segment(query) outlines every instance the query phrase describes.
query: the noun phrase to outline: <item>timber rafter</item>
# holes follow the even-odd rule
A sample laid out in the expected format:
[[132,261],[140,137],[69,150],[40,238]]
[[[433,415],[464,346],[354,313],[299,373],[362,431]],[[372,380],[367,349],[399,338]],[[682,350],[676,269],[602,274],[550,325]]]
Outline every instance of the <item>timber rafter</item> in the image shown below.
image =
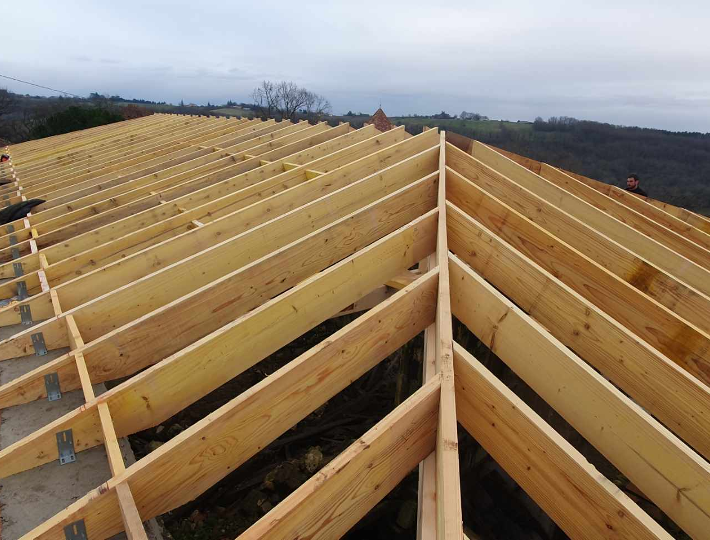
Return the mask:
[[[457,427],[466,429],[563,530],[573,538],[670,538],[669,534],[453,338],[454,316],[688,535],[700,539],[710,528],[710,231],[703,216],[624,193],[590,179],[480,144],[428,130],[412,138],[401,127],[382,133],[373,127],[209,118],[156,115],[9,147],[10,161],[0,171],[12,183],[0,188],[0,201],[6,204],[33,198],[45,199],[28,217],[0,227],[0,297],[11,300],[0,312],[0,326],[33,323],[0,343],[0,361],[36,355],[38,334],[48,350],[68,348],[68,352],[0,386],[0,409],[48,398],[44,376],[56,374],[62,392],[82,389],[86,403],[0,451],[0,479],[58,459],[56,433],[71,429],[79,462],[85,449],[105,446],[112,478],[23,537],[63,540],[65,528],[83,520],[89,540],[105,539],[125,530],[130,538],[145,538],[142,522],[193,500],[423,331],[423,386],[243,534],[240,538],[333,538],[343,535],[413,470],[420,467],[418,539],[460,540],[464,537]],[[127,468],[117,440],[159,424],[333,316],[362,311],[358,318]],[[124,382],[96,397],[91,385],[118,379]]]

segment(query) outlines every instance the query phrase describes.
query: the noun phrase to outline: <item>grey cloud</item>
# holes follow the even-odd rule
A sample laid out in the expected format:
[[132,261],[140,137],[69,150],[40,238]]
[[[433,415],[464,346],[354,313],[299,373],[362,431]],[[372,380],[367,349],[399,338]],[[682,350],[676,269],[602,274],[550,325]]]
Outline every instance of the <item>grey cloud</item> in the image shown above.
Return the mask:
[[206,0],[198,8],[186,0],[114,4],[77,0],[61,6],[33,0],[3,7],[14,25],[3,29],[6,45],[0,67],[13,70],[8,74],[82,94],[101,88],[135,97],[168,101],[221,102],[229,99],[248,100],[254,86],[262,79],[290,79],[328,97],[337,113],[353,109],[372,112],[381,102],[388,114],[475,110],[491,117],[528,120],[537,116],[566,115],[609,122],[682,130],[710,131],[710,33],[706,31],[710,2],[687,0],[683,10],[667,2],[633,0],[611,3],[592,3],[557,0],[511,0],[498,4],[453,0],[442,3],[397,0],[387,1],[361,0],[357,3],[309,2],[306,9],[294,9],[291,1],[275,0],[266,8],[260,3],[230,3]]

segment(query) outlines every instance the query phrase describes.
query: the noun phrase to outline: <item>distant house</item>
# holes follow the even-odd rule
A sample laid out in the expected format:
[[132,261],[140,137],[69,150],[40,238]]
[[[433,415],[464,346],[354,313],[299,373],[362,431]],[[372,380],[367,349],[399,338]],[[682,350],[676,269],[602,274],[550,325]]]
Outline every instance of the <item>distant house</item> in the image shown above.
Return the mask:
[[396,126],[390,122],[383,110],[380,108],[363,124],[367,125],[374,124],[377,130],[384,132],[392,129]]

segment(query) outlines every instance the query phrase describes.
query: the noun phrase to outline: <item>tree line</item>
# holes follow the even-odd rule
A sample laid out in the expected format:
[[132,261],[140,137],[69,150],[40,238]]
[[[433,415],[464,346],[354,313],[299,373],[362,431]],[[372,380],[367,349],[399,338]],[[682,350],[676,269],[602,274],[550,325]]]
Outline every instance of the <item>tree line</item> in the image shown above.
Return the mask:
[[[491,129],[491,123],[461,122],[448,123],[439,127],[473,139],[604,182],[625,188],[627,175],[634,172],[640,176],[641,186],[651,197],[710,216],[710,133],[680,132],[634,127],[625,127],[561,116],[544,120],[538,117],[528,129],[513,129],[503,122],[496,122],[496,129]],[[421,132],[422,125],[411,124],[406,128],[411,133]],[[430,125],[437,125],[433,119]]]

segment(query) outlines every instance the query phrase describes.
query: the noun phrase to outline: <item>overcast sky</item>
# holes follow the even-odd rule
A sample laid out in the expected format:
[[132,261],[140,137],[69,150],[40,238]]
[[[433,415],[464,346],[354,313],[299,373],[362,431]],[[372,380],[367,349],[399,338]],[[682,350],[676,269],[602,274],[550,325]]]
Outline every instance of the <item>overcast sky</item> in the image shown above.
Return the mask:
[[[381,101],[386,114],[476,111],[492,118],[516,120],[563,115],[627,125],[710,132],[710,0],[670,1],[575,2],[550,0],[498,2],[472,0],[416,1],[299,2],[278,0],[268,2],[186,1],[42,1],[2,2],[0,73],[82,95],[96,92],[170,102],[223,103],[227,100],[249,101],[252,89],[262,80],[291,80],[329,98],[337,115],[350,109],[373,113]],[[39,89],[0,78],[0,86],[20,93],[47,94]]]

